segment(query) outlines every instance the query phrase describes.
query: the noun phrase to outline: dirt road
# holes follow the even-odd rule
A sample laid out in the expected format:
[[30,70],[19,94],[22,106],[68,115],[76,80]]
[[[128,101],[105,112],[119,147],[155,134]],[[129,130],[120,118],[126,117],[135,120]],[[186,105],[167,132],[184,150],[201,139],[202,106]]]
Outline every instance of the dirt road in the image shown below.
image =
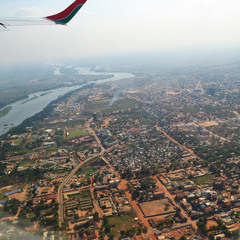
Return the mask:
[[194,151],[181,144],[177,141],[171,137],[156,124],[156,129],[164,134],[164,136],[165,136],[173,142],[175,143],[180,147],[184,149],[190,153],[191,154],[193,155],[191,156],[198,158],[198,157],[194,152]]

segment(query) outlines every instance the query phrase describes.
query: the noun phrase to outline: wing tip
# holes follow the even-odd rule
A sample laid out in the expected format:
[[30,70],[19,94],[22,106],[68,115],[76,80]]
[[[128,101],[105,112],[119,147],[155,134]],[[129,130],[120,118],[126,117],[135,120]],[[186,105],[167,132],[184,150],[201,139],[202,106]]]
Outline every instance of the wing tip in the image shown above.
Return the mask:
[[9,30],[5,24],[0,22],[0,31],[9,31]]

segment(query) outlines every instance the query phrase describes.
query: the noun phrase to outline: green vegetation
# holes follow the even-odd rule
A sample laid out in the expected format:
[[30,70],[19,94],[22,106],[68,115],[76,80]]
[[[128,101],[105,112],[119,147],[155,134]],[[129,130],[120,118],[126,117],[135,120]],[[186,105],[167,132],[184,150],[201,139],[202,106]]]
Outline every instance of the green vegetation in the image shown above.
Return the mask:
[[98,158],[94,158],[94,159],[84,165],[80,168],[76,174],[78,173],[79,174],[84,173],[90,170],[90,171],[92,170],[94,166],[98,166],[98,165],[102,166],[107,164],[102,160]]
[[9,216],[14,215],[12,216],[16,215],[17,211],[18,211],[18,207],[20,202],[16,198],[12,198],[14,199],[9,200],[5,206],[4,204],[3,213],[2,211],[0,215],[4,214],[11,215]]
[[12,110],[12,106],[8,106],[10,107],[7,107],[0,111],[0,118],[6,115]]
[[50,94],[52,92],[50,91],[48,92],[47,92],[40,94],[40,96],[44,96]]
[[173,225],[174,221],[175,220],[171,217],[168,217],[166,220],[159,223],[158,226],[160,228],[168,226]]
[[[42,91],[49,91],[53,89],[64,87],[60,75],[57,80],[55,77],[49,77],[52,76],[53,68],[52,66],[41,66],[36,69],[31,69],[27,68],[23,70],[18,72],[18,74],[14,71],[15,72],[7,75],[8,81],[6,81],[6,84],[1,85],[0,96],[0,108],[4,107],[9,104],[20,100],[27,99],[29,94],[31,94]],[[88,76],[81,76],[82,81],[81,82],[88,78]],[[96,80],[101,77],[96,76],[91,77]],[[31,81],[35,76],[37,81]],[[1,74],[0,80],[4,78]],[[32,83],[30,85],[29,80]]]
[[92,175],[99,170],[95,169],[93,169],[93,168],[89,166],[85,168],[80,168],[76,173],[76,175],[80,175],[84,173],[85,175],[85,179],[88,180],[91,176]]
[[90,227],[90,221],[88,221],[82,224],[79,224],[74,226],[74,231],[77,232],[78,232],[79,236],[83,236],[84,232],[87,236],[92,235],[92,230],[88,227]]
[[141,170],[134,173],[131,169],[127,169],[123,171],[120,168],[119,171],[120,169],[120,174],[123,179],[143,178],[144,177],[151,176],[152,174],[152,172],[150,168],[146,168],[144,165],[142,168],[141,166]]
[[92,112],[99,111],[103,113],[107,113],[109,112],[116,111],[132,107],[139,105],[139,102],[133,99],[120,99],[115,102],[110,106],[109,104],[111,100],[112,99],[107,99],[109,100],[103,100],[88,102],[85,107],[85,110],[88,111]]
[[88,179],[89,178],[97,172],[98,172],[98,169],[90,169],[86,171],[85,174],[85,178]]
[[52,111],[54,108],[55,107],[54,104],[60,101],[62,101],[66,99],[70,96],[70,94],[66,94],[64,95],[59,97],[58,99],[54,100],[46,107],[41,112],[34,115],[35,116],[30,117],[23,121],[20,125],[16,127],[11,129],[8,133],[13,134],[20,134],[26,132],[26,127],[29,127],[35,125],[32,123],[37,123],[42,122],[43,119],[49,116],[50,113],[52,113]]
[[22,104],[24,104],[30,101],[34,100],[38,98],[38,96],[34,96],[34,97],[27,100],[21,103]]
[[19,164],[19,166],[33,166],[35,164],[36,160],[35,160],[25,159],[27,160],[22,160]]
[[5,89],[0,91],[0,108],[4,107],[9,104],[15,102],[19,100],[26,99],[28,97],[28,93],[27,88],[22,88],[20,91],[20,88],[12,88],[10,89]]
[[208,219],[206,218],[200,218],[197,223],[197,225],[199,229],[203,234],[207,236],[208,234],[209,239],[214,239],[214,235],[216,234],[212,234],[221,231],[225,234],[225,237],[229,237],[230,238],[235,237],[232,239],[238,239],[239,237],[239,233],[236,231],[230,232],[227,227],[224,223],[222,219],[217,219],[216,221],[218,225],[210,227],[210,229],[207,229],[207,223]]
[[137,200],[137,199],[141,201],[144,199],[149,192],[149,189],[155,189],[156,187],[156,183],[154,179],[152,178],[147,178],[140,181],[140,186],[136,188],[135,188],[129,183],[127,184],[129,189],[132,194],[132,198],[135,200]]
[[21,148],[23,147],[16,145],[18,146],[13,146],[9,143],[5,142],[0,149],[1,149],[0,152],[0,159],[3,160],[5,159],[5,156],[4,156],[7,152],[10,156],[21,155],[31,152],[30,148],[29,150],[27,145],[26,148]]
[[[22,124],[3,136],[0,148],[0,160],[13,156],[18,156],[32,151],[36,153],[32,158],[41,160],[29,161],[31,154],[23,156],[25,160],[19,163],[15,162],[14,170],[9,174],[5,174],[6,165],[0,162],[0,188],[7,184],[9,188],[4,188],[0,194],[0,198],[7,199],[3,194],[16,188],[16,184],[25,184],[24,189],[32,183],[40,185],[42,179],[49,184],[50,180],[56,177],[55,182],[59,181],[58,176],[66,177],[74,166],[67,168],[62,157],[66,158],[66,163],[70,163],[70,156],[77,153],[82,160],[100,151],[100,147],[94,142],[68,141],[88,135],[84,126],[94,112],[101,112],[102,116],[92,122],[101,142],[118,140],[120,146],[114,147],[111,152],[103,154],[124,179],[138,179],[138,182],[129,182],[127,185],[134,200],[143,201],[148,200],[158,189],[154,178],[149,177],[158,174],[163,177],[170,177],[172,182],[189,169],[188,178],[193,180],[197,185],[212,185],[215,177],[223,173],[228,179],[239,180],[240,132],[240,124],[236,111],[240,112],[239,103],[240,92],[239,85],[230,85],[231,81],[220,85],[216,89],[202,79],[202,88],[207,88],[206,92],[195,91],[197,75],[192,83],[184,73],[178,81],[177,72],[166,82],[163,77],[158,78],[155,74],[141,77],[141,83],[137,79],[118,82],[120,93],[126,88],[126,82],[132,91],[127,94],[139,99],[139,101],[122,96],[110,106],[115,86],[109,84],[106,92],[103,87],[94,86],[79,92],[72,91],[49,104],[43,111],[30,118],[26,119]],[[100,237],[108,236],[108,239],[131,236],[148,230],[139,225],[139,221],[133,221],[136,216],[130,206],[125,206],[124,191],[112,188],[110,193],[116,197],[116,205],[121,203],[123,210],[119,209],[119,216],[104,217],[100,231]],[[27,220],[31,223],[37,220],[42,228],[51,227],[46,230],[58,230],[58,206],[53,200],[52,204],[42,201],[37,205],[30,200],[37,194],[35,189],[30,187],[27,206],[16,201],[15,206],[10,202],[7,209],[11,214],[16,212],[16,206],[23,205],[19,216],[21,227],[26,227],[21,219]],[[111,174],[116,175],[107,170],[97,172],[104,163],[99,157],[87,163],[75,175],[81,175],[81,180],[69,182],[71,188],[89,187],[92,177],[94,183],[99,182],[104,185],[106,177]],[[94,219],[74,226],[76,238],[92,234],[93,220],[99,221],[99,215],[91,209],[86,215],[94,214]],[[198,226],[201,232],[209,236],[217,231],[223,231],[227,237],[234,233],[225,232],[225,226],[221,222],[207,230],[207,218],[199,219]],[[92,203],[91,192],[83,190],[71,196],[68,200],[83,203]],[[156,129],[156,123],[175,140],[194,151],[199,158],[194,158],[179,145]],[[164,227],[173,226],[173,218],[167,218],[157,226]],[[80,219],[77,210],[66,214],[67,218],[72,215],[76,224]],[[198,123],[215,121],[219,126],[201,127]],[[164,212],[169,211],[172,204],[167,200],[161,203]],[[212,174],[194,178],[200,168]],[[55,146],[49,147],[43,146],[44,141],[55,142]],[[49,89],[39,90],[43,93],[39,97],[44,96],[51,93]],[[232,195],[239,194],[234,185],[230,181],[227,185],[233,185]],[[234,99],[230,93],[234,86],[238,92]],[[88,99],[100,96],[102,100],[88,102]],[[183,189],[182,183],[177,190],[172,189],[172,195]],[[61,230],[67,232],[67,220],[62,226]],[[219,198],[217,209],[221,210],[223,205]],[[55,76],[53,80],[63,82],[60,76]],[[36,98],[22,99],[23,104]],[[12,137],[12,134],[24,133],[23,136]],[[28,94],[28,89],[22,89],[21,94]],[[181,169],[176,175],[169,171]],[[48,128],[54,129],[52,134],[46,132]],[[65,137],[65,129],[69,129],[69,136]],[[43,89],[40,79],[36,76],[36,80]],[[82,109],[79,114],[77,107],[78,103]],[[60,181],[54,186],[59,189]],[[228,79],[221,74],[220,79]],[[66,102],[71,103],[66,110]],[[35,161],[40,168],[35,169]],[[193,210],[203,212],[193,206]],[[99,192],[100,197],[107,195]],[[152,207],[152,203],[148,203],[148,208]],[[180,239],[187,239],[184,235]],[[206,209],[206,214],[211,212]],[[0,89],[0,100],[2,99]]]
[[[59,203],[56,203],[55,199],[53,199],[52,202],[47,204],[46,201],[41,200],[41,201],[38,205],[34,206],[33,207],[33,202],[30,200],[28,201],[26,206],[23,207],[21,211],[19,217],[20,215],[21,220],[27,220],[27,224],[31,226],[31,222],[35,222],[38,218],[42,227],[47,227],[53,230],[59,230],[59,220],[58,211]],[[26,221],[21,222],[23,226],[24,229],[26,222]]]
[[69,136],[69,139],[72,139],[82,137],[87,135],[86,131],[84,130],[86,129],[81,128],[79,129],[70,130],[69,134],[68,138]]
[[15,140],[14,142],[17,146],[21,145],[22,141],[22,139],[17,139],[19,140]]
[[215,177],[215,175],[209,174],[211,175],[207,175],[195,178],[192,180],[198,185],[212,185],[213,181],[213,180]]
[[88,151],[86,150],[90,151],[92,149],[91,146],[90,146],[86,144],[80,144],[82,145],[78,144],[77,146],[73,148],[75,152],[79,152]]
[[85,106],[85,110],[94,112],[95,111],[101,111],[107,107],[109,105],[108,100],[101,100],[97,101],[87,102],[87,104]]
[[0,163],[0,176],[3,175],[4,175],[5,167],[6,169],[6,164],[1,162]]
[[119,99],[119,100],[113,103],[110,107],[110,109],[107,109],[106,112],[110,112],[124,109],[134,107],[140,104],[137,100],[131,99]]
[[6,184],[7,182],[9,186],[10,185],[16,184],[16,182],[24,182],[29,183],[42,179],[45,172],[44,170],[38,168],[34,169],[29,169],[22,171],[17,171],[17,170],[18,165],[9,175],[6,175],[0,178],[0,188],[6,186]]
[[121,232],[122,231],[130,228],[135,228],[139,226],[135,220],[134,222],[134,219],[136,216],[134,212],[132,211],[128,211],[130,212],[126,212],[126,214],[122,216],[115,216],[107,218],[109,224],[110,222],[111,224],[111,232],[116,236],[120,236]]
[[[199,146],[195,148],[195,153],[200,157],[206,161],[206,166],[208,166],[210,161],[211,162],[217,162],[213,164],[210,170],[214,173],[218,173],[219,174],[222,169],[223,165],[225,165],[226,160],[228,158],[239,156],[240,156],[240,148],[238,143],[234,141],[226,141],[222,144],[219,140],[220,139],[213,138],[211,144],[212,145],[204,146]],[[226,168],[229,166],[225,166]]]
[[84,198],[82,199],[87,198],[91,198],[91,194],[90,190],[85,190],[87,191],[82,191],[80,194],[80,198]]

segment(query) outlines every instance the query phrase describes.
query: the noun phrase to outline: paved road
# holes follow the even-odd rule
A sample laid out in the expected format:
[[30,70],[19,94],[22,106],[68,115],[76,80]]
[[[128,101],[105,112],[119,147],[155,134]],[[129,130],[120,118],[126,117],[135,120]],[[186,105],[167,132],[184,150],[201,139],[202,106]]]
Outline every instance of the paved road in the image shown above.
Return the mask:
[[125,179],[122,179],[121,178],[119,174],[114,168],[108,161],[105,157],[102,157],[102,158],[110,168],[113,172],[114,170],[115,175],[118,176],[119,179],[121,179],[120,184],[119,186],[123,191],[124,189],[125,194],[127,197],[130,204],[134,210],[140,222],[142,222],[144,226],[145,226],[148,228],[148,232],[146,235],[152,240],[156,240],[156,236],[154,234],[148,221],[144,216],[137,203],[137,202],[132,199],[132,196],[129,190],[128,189],[127,184],[130,182]]
[[85,164],[93,159],[102,155],[102,152],[98,154],[96,154],[90,157],[83,162],[82,162],[75,167],[71,172],[63,181],[59,187],[57,197],[58,195],[59,209],[59,218],[60,227],[61,227],[64,220],[64,216],[63,199],[63,193],[62,195],[63,189],[64,187],[67,183],[72,177],[79,169],[80,168]]
[[63,189],[64,187],[67,183],[72,177],[83,165],[97,157],[99,157],[103,155],[106,150],[105,149],[102,145],[101,142],[95,132],[90,126],[90,124],[93,119],[94,118],[91,118],[86,126],[89,129],[89,133],[93,135],[94,135],[95,138],[97,142],[101,149],[101,152],[90,157],[84,161],[78,164],[71,172],[63,181],[59,187],[57,197],[58,195],[59,209],[59,220],[60,227],[61,227],[64,220],[64,216],[63,199],[63,193],[62,195]]
[[92,134],[95,138],[98,144],[101,149],[101,151],[104,151],[105,153],[105,148],[103,147],[101,142],[97,135],[96,134],[94,130],[94,128],[93,130],[90,126],[91,121],[92,123],[93,118],[91,118],[86,125],[87,129],[88,129],[90,134]]
[[[147,234],[150,238],[151,239],[156,239],[155,235],[150,226],[148,221],[147,220],[143,215],[137,204],[133,199],[132,201],[132,196],[128,190],[127,185],[128,181],[127,180],[123,180],[115,170],[114,168],[103,155],[106,151],[106,150],[102,145],[100,140],[93,129],[90,126],[92,119],[90,119],[86,126],[89,130],[90,134],[94,135],[95,138],[98,144],[101,149],[101,152],[87,159],[83,162],[79,163],[75,169],[66,177],[60,186],[58,190],[58,201],[60,205],[59,208],[60,224],[60,228],[64,219],[63,197],[63,188],[72,177],[78,170],[80,168],[86,163],[97,157],[101,156],[103,161],[110,167],[110,169],[114,171],[117,176],[121,179],[120,184],[120,188],[122,188],[127,196],[130,203],[137,215],[140,221],[143,222],[144,226],[147,226],[148,230],[148,234]],[[174,200],[171,194],[166,190],[166,192],[169,198],[177,205]],[[102,217],[102,213],[99,207],[94,203],[95,208],[98,210],[100,217]],[[173,139],[165,133],[164,135],[166,136],[176,143],[180,145],[179,143],[178,143]],[[182,147],[190,152],[191,150],[181,145]],[[158,184],[160,184],[162,188],[163,187],[161,183],[156,179]],[[162,132],[163,132],[160,128],[156,128]],[[93,189],[91,189],[91,194],[93,194]],[[197,224],[193,224],[195,228]]]

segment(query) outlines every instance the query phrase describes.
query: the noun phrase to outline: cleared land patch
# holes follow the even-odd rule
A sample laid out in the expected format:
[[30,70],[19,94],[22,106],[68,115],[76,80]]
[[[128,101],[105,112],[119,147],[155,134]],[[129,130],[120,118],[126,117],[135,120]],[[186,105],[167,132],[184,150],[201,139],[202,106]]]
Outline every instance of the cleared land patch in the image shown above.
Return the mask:
[[207,227],[208,231],[210,228],[214,226],[218,226],[218,223],[214,220],[208,220],[207,223]]
[[194,178],[193,181],[198,185],[212,185],[213,181],[213,180],[215,177],[215,175],[209,174],[210,175],[205,175],[200,177]]
[[168,230],[162,231],[162,233],[158,236],[159,240],[161,236],[163,236],[167,239],[179,239],[184,236],[188,239],[189,239],[193,238],[196,234],[192,226],[191,225],[188,225],[184,226],[172,229],[173,230]]
[[128,211],[130,212],[126,212],[123,216],[116,216],[110,217],[108,218],[109,224],[110,222],[113,227],[112,226],[112,231],[115,235],[117,237],[121,236],[120,235],[121,230],[126,230],[132,227],[139,227],[138,222],[134,221],[134,219],[136,216],[134,212],[132,211]]
[[216,126],[219,124],[215,121],[208,121],[206,122],[199,123],[199,126],[205,127]]
[[166,198],[164,199],[151,201],[147,202],[139,203],[139,206],[144,215],[144,217],[150,217],[155,216],[168,214],[173,213],[177,210],[174,209],[174,206],[168,198]]
[[14,144],[18,145],[17,146],[21,144],[22,143],[22,139],[17,139],[19,140],[14,140]]
[[111,99],[105,100],[101,100],[89,102],[85,105],[85,110],[93,112],[98,111],[104,113],[126,109],[130,107],[134,107],[140,104],[139,103],[137,100],[131,99],[121,99],[121,98],[116,101],[110,106]]

